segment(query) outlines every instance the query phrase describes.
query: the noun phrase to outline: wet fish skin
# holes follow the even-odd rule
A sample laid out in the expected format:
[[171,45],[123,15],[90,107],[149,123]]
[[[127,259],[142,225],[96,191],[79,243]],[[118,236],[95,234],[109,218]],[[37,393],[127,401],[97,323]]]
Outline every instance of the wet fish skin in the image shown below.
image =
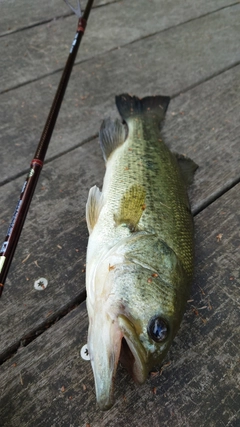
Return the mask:
[[[161,138],[159,125],[163,122],[169,101],[168,97],[149,97],[141,99],[124,94],[116,97],[116,103],[122,119],[126,122],[128,132],[126,138],[124,125],[118,120],[114,122],[106,120],[101,127],[100,140],[106,164],[106,170],[102,192],[96,187],[90,189],[86,212],[88,227],[90,233],[87,252],[86,284],[87,288],[87,306],[89,319],[88,345],[94,375],[97,400],[101,409],[107,409],[113,405],[113,384],[119,357],[135,380],[140,383],[144,382],[151,368],[162,362],[180,325],[191,284],[193,272],[193,222],[187,192],[187,185],[191,182],[196,166],[190,159],[171,153]],[[164,329],[166,337],[158,343],[153,337],[153,323],[162,334]]]

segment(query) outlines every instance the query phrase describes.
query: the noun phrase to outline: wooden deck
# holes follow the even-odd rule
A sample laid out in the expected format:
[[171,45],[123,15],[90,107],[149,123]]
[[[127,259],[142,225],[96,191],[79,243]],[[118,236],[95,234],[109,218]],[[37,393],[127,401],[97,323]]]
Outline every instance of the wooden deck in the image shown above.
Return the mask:
[[[187,427],[240,427],[240,238],[239,234],[240,208],[240,2],[232,0],[165,0],[112,1],[96,0],[66,94],[41,176],[0,302],[0,427],[114,427],[136,426]],[[92,371],[89,363],[80,357],[80,351],[86,340],[88,323],[85,305],[85,257],[88,234],[85,221],[85,206],[89,188],[96,184],[101,186],[105,167],[97,140],[98,131],[103,117],[117,115],[114,100],[115,95],[126,91],[141,97],[158,94],[172,96],[164,128],[166,141],[171,148],[192,158],[199,166],[190,194],[195,219],[196,241],[196,272],[191,295],[181,327],[161,370],[152,374],[142,387],[135,385],[123,368],[119,367],[115,388],[116,403],[110,411],[103,413],[96,406]],[[3,241],[23,183],[47,117],[75,32],[77,21],[61,0],[30,1],[2,0],[0,4],[0,199],[1,203],[0,234]],[[40,276],[48,279],[48,287],[42,291],[34,290],[34,283]]]

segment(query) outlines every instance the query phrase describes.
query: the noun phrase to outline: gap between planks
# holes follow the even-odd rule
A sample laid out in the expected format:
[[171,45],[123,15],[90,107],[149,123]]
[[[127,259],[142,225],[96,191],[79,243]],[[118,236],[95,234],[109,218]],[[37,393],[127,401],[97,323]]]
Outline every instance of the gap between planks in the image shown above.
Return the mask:
[[[98,133],[97,133],[85,139],[78,144],[53,156],[49,158],[44,161],[44,165],[45,165],[52,162],[52,161],[56,160],[65,155],[79,148],[89,142],[97,138],[98,137]],[[18,173],[2,181],[2,183],[0,180],[0,187],[2,187],[7,184],[15,180],[16,179],[23,177],[24,179],[25,175],[29,172],[30,164],[29,167]]]
[[[51,319],[41,325],[36,329],[31,332],[31,336],[22,337],[13,349],[13,346],[10,352],[9,350],[7,358],[8,358],[15,354],[20,346],[26,346],[41,334],[46,330],[44,329],[51,327],[55,323],[66,315],[66,314],[84,301],[86,297],[85,293],[82,293],[76,297],[75,301],[72,301],[69,306],[62,309]],[[240,177],[238,177],[228,181],[225,185],[217,190],[209,196],[193,209],[193,215],[195,216],[240,182]],[[240,63],[239,62],[229,67],[227,67],[222,71],[218,72],[207,78],[176,94],[171,97],[174,98],[178,96],[183,93],[187,92],[193,88],[228,70],[234,67]],[[54,156],[45,162],[48,163],[74,150],[89,141],[96,137],[95,135],[75,146],[59,154]],[[221,8],[217,10],[201,16],[197,18],[194,18],[185,22],[163,30],[159,31],[159,33],[166,31],[171,28],[177,27],[188,22],[193,21],[202,17],[208,15],[215,13],[220,10],[233,6],[239,3],[238,1],[230,6],[226,6]],[[16,176],[8,179],[5,183],[13,180],[22,175],[25,171]],[[144,38],[148,38],[156,34],[157,33],[143,37]],[[135,42],[140,40],[140,39],[129,43],[123,46],[135,43]],[[50,73],[50,75],[56,73],[56,69],[53,73]],[[116,48],[109,50],[116,50]],[[5,359],[1,361],[4,362]]]
[[[72,301],[67,305],[57,312],[53,316],[26,335],[21,337],[17,343],[0,356],[0,366],[7,360],[14,356],[18,351],[19,347],[25,347],[33,341],[48,329],[65,316],[81,304],[86,301],[86,290],[84,290]],[[192,213],[194,218],[196,216],[230,190],[238,184],[240,183],[240,177],[230,180],[221,188],[217,190],[193,208]]]
[[[67,18],[70,16],[74,15],[74,13],[70,11],[63,14],[55,16],[52,18],[41,20],[43,21],[36,22],[32,24],[17,28],[17,29],[0,34],[0,38],[6,37],[6,36],[26,30],[39,26],[47,24],[53,21],[57,21],[58,20]],[[119,2],[122,0],[113,0],[109,3],[107,3],[96,5],[93,4],[93,8],[96,9],[102,7],[108,6],[110,4]],[[82,12],[84,12],[84,8],[82,8]],[[233,7],[234,4],[229,5]],[[67,4],[65,8],[68,8]]]
[[[115,51],[120,48],[124,48],[140,41],[150,38],[167,31],[176,28],[180,27],[184,25],[214,14],[226,9],[239,5],[239,1],[231,4],[232,5],[227,5],[215,10],[190,19],[168,27],[156,32],[146,35],[124,44],[115,47],[108,50],[103,53],[97,54],[94,57],[95,58],[102,56]],[[53,71],[45,74],[34,79],[29,80],[25,82],[0,91],[0,95],[14,90],[35,82],[49,77],[63,71],[64,67],[60,67],[60,68]],[[172,96],[172,98],[177,97],[180,93],[184,93],[193,88],[201,84],[210,79],[219,75],[232,68],[239,65],[240,61],[236,61],[234,64],[229,67],[225,67],[218,72],[213,74],[209,77],[201,80],[196,84],[188,87],[183,91],[178,92]],[[42,25],[54,21],[54,17],[53,19],[47,20],[41,23],[35,24],[31,26],[22,28],[24,29],[22,30]],[[87,62],[93,59],[92,57],[89,58],[75,61],[74,66]],[[67,18],[72,15],[67,13],[67,15],[61,16],[55,19]],[[107,2],[106,4],[95,6],[97,8],[110,5]],[[117,0],[110,3],[117,3],[121,0]],[[20,31],[21,30],[16,30],[12,33]]]
[[[197,83],[190,85],[183,90],[177,92],[171,96],[171,100],[176,98],[181,95],[187,93],[193,89],[197,87],[226,72],[240,65],[240,61],[237,61],[236,63],[228,67],[224,68],[218,72],[214,73],[210,76],[198,81]],[[44,164],[47,164],[75,150],[98,137],[98,132],[97,132],[75,145],[70,148],[59,153],[45,160]],[[208,200],[205,204],[205,201],[201,202],[201,206],[205,206],[201,209],[199,204],[199,209],[203,210],[203,208],[207,206],[223,194],[230,189],[239,182],[240,176],[234,179],[231,184],[226,183],[228,184],[227,190],[223,190],[223,193],[218,193],[221,195],[216,197],[214,195],[210,195],[206,200],[211,199],[212,201],[208,203]],[[23,177],[29,172],[29,167],[12,176],[0,182],[0,188],[18,178]],[[17,87],[28,85],[27,83],[22,84]],[[116,50],[115,48],[110,51]],[[89,59],[86,60],[82,62],[88,61]],[[55,75],[55,72],[51,73]],[[8,90],[4,91],[7,92]]]
[[17,29],[1,34],[0,33],[0,38],[6,37],[13,34],[36,27],[47,24],[51,22],[66,18],[72,15],[73,13],[70,12],[63,15],[56,16],[52,18],[46,19],[42,21],[34,23],[33,24],[17,28]]
[[73,310],[81,304],[86,300],[86,291],[84,290],[70,303],[56,313],[46,321],[44,322],[25,336],[22,336],[17,343],[10,348],[8,348],[6,352],[2,353],[0,360],[0,366],[7,360],[14,356],[18,351],[19,347],[25,347],[33,341],[43,333],[49,328],[64,317],[71,311]]
[[240,176],[237,177],[229,180],[220,188],[211,194],[206,198],[200,202],[200,203],[193,207],[192,212],[193,216],[197,215],[214,202],[230,190],[240,183]]

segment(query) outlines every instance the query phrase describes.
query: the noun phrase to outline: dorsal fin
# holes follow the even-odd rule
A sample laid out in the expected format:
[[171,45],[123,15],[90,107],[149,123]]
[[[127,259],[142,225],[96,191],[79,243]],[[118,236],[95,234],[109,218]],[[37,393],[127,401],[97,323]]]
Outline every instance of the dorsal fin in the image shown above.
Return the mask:
[[128,94],[123,94],[116,96],[116,105],[121,116],[126,123],[129,119],[144,115],[146,117],[157,118],[155,119],[159,122],[163,121],[170,101],[170,97],[164,96],[152,96],[146,97],[141,99],[135,96],[132,96]]
[[89,232],[89,234],[91,234],[99,216],[101,209],[103,205],[103,197],[101,192],[97,186],[95,185],[90,189],[86,206],[86,219]]
[[103,122],[101,126],[99,136],[100,140],[100,144],[103,154],[105,162],[106,161],[114,150],[125,141],[125,128],[124,126],[119,119],[114,120],[114,121],[110,118],[106,118]]

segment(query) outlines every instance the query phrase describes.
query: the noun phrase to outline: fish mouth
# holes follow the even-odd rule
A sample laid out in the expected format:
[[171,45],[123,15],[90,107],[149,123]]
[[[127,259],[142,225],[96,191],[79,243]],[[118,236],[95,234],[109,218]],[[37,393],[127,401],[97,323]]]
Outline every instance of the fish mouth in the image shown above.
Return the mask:
[[108,329],[105,325],[96,336],[91,335],[92,330],[89,333],[88,347],[94,376],[97,403],[101,410],[108,410],[114,405],[114,384],[119,360],[135,381],[140,384],[144,382],[148,374],[145,351],[138,337],[134,327],[130,320],[123,315],[119,315],[116,322],[108,322]]
[[140,384],[144,383],[148,374],[146,357],[146,353],[144,348],[141,343],[134,327],[127,317],[121,314],[118,318],[119,322],[119,326],[123,334],[120,356],[120,360],[121,364],[125,367],[134,380],[136,382]]

